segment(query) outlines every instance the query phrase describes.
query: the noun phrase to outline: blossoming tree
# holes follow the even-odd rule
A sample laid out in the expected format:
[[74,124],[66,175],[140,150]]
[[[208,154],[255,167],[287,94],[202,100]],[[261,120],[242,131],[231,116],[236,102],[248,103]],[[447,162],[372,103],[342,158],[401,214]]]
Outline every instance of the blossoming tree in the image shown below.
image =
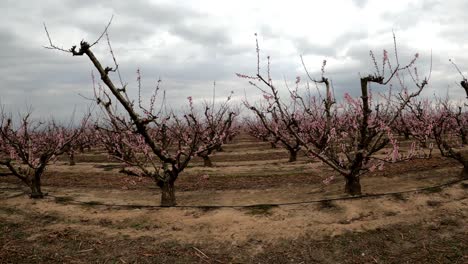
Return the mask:
[[451,158],[459,162],[463,167],[460,175],[463,178],[468,178],[468,156],[464,147],[467,145],[466,140],[466,136],[468,128],[468,118],[467,105],[462,103],[456,104],[447,98],[443,99],[437,97],[435,101],[430,101],[427,99],[418,101],[414,100],[408,105],[409,110],[412,115],[411,122],[411,133],[421,140],[427,141],[428,139],[434,142],[441,155],[445,157]]
[[31,189],[30,198],[43,198],[44,194],[41,190],[41,178],[48,165],[56,160],[58,156],[66,152],[81,133],[87,121],[87,117],[83,119],[82,124],[75,128],[62,126],[53,121],[45,122],[40,122],[35,120],[31,120],[31,114],[29,113],[22,117],[18,123],[13,122],[11,115],[7,114],[2,110],[0,117],[0,165],[8,169],[9,173],[3,173],[4,176],[8,175],[12,175],[18,178]]
[[[110,154],[132,167],[137,175],[153,178],[161,190],[161,206],[176,206],[175,187],[175,182],[194,156],[210,152],[211,148],[219,148],[219,144],[228,136],[233,119],[237,114],[230,110],[226,105],[217,110],[222,114],[215,115],[216,110],[205,110],[205,119],[207,115],[212,120],[204,120],[194,108],[192,97],[188,97],[189,103],[188,110],[181,112],[167,111],[162,101],[160,108],[157,103],[160,80],[158,81],[148,104],[144,105],[141,95],[141,77],[139,69],[137,73],[138,91],[139,96],[137,103],[130,99],[127,93],[127,85],[123,83],[107,32],[110,22],[101,35],[93,44],[82,40],[79,47],[75,46],[68,50],[57,47],[52,41],[46,27],[46,32],[49,39],[50,49],[63,51],[75,56],[87,56],[98,72],[103,85],[94,81],[95,89],[95,100],[102,108],[107,116],[106,124],[101,124],[100,130],[107,131],[102,138],[108,142],[107,147]],[[92,47],[98,43],[105,35],[114,64],[114,67],[104,67],[92,51]],[[111,77],[111,73],[117,73],[121,83],[116,84]],[[117,106],[123,107],[123,111],[118,111]],[[217,126],[213,131],[210,124]]]
[[243,119],[244,123],[244,131],[249,134],[249,135],[262,141],[270,143],[271,148],[277,148],[277,146],[279,139],[273,136],[264,126],[259,118],[255,117],[247,117]]
[[232,139],[238,132],[233,123],[235,119],[234,118],[238,115],[238,111],[229,106],[228,104],[231,99],[230,95],[226,101],[217,107],[213,104],[210,106],[205,102],[203,106],[203,115],[201,118],[201,140],[203,143],[204,147],[199,149],[196,153],[197,156],[202,158],[204,162],[204,166],[209,167],[213,166],[210,156],[217,150],[220,150],[223,144]]
[[[282,98],[270,75],[270,61],[269,56],[266,76],[260,70],[260,53],[257,39],[257,73],[253,76],[241,74],[237,76],[250,80],[249,83],[261,91],[264,96],[264,105],[276,109],[276,113],[265,111],[254,111],[261,120],[267,112],[270,116],[279,115],[278,120],[298,141],[307,154],[312,158],[318,159],[343,176],[345,180],[345,192],[354,195],[361,194],[360,175],[382,166],[383,162],[395,161],[401,158],[391,127],[411,99],[419,95],[427,83],[427,79],[418,82],[416,90],[411,94],[405,86],[397,93],[382,94],[377,101],[369,89],[371,83],[383,86],[389,84],[393,77],[403,71],[414,71],[414,67],[418,54],[404,67],[399,64],[399,58],[395,54],[395,63],[391,63],[388,52],[384,50],[380,68],[372,51],[370,53],[375,66],[375,73],[360,77],[360,98],[355,98],[346,93],[343,101],[338,103],[331,93],[329,80],[324,76],[325,61],[322,67],[322,75],[320,79],[314,79],[303,66],[310,82],[326,86],[325,95],[321,97],[313,96],[305,96],[298,91],[301,80],[299,76],[295,79],[296,88],[288,90],[290,100]],[[380,158],[375,154],[390,144],[393,146],[390,156],[384,159]]]

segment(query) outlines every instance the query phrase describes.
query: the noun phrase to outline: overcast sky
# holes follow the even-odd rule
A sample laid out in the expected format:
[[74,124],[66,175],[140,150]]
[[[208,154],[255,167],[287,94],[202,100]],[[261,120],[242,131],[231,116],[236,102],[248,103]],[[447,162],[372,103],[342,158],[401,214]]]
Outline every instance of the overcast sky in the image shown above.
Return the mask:
[[[136,69],[140,67],[145,85],[143,95],[150,94],[158,78],[162,79],[161,87],[167,91],[170,104],[175,107],[186,102],[186,96],[193,96],[196,102],[212,97],[213,81],[216,81],[216,98],[221,101],[232,89],[236,99],[244,98],[244,89],[250,101],[260,96],[258,91],[248,85],[246,81],[235,76],[235,72],[249,74],[256,74],[255,31],[259,37],[262,61],[269,54],[272,59],[272,73],[281,89],[285,79],[292,84],[297,76],[303,74],[300,57],[301,53],[313,76],[319,77],[322,60],[327,59],[327,76],[332,79],[337,97],[345,92],[358,95],[359,74],[373,73],[373,68],[368,54],[370,49],[374,50],[379,61],[384,48],[393,54],[392,30],[396,33],[401,64],[410,60],[416,52],[420,54],[418,69],[421,76],[428,75],[431,49],[433,54],[433,69],[430,84],[424,95],[449,93],[453,99],[464,98],[464,91],[457,85],[461,78],[448,60],[453,58],[465,74],[468,69],[466,14],[468,0],[388,1],[367,0],[287,1],[187,1],[117,0],[98,3],[91,1],[44,0],[40,1],[2,0],[0,4],[0,103],[12,111],[24,110],[31,104],[38,116],[53,116],[60,119],[70,116],[74,109],[81,111],[90,103],[79,95],[92,96],[91,72],[93,67],[86,57],[74,57],[65,53],[44,49],[48,42],[43,26],[44,21],[55,43],[66,48],[79,44],[80,40],[95,41],[110,18],[115,15],[109,31],[113,47],[125,80],[135,95]],[[102,41],[94,50],[99,59],[112,66],[106,43]]]

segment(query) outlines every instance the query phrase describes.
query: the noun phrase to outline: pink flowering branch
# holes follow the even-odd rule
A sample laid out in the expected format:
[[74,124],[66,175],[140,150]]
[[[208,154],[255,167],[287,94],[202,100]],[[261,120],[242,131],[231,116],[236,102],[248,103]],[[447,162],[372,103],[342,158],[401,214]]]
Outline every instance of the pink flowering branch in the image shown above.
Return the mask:
[[[308,71],[303,60],[304,69],[310,81],[316,84],[323,84],[325,88],[325,96],[314,97],[309,94],[305,97],[298,91],[300,79],[296,79],[296,90],[290,91],[291,101],[279,97],[279,90],[268,80],[272,77],[264,78],[258,71],[256,84],[253,79],[249,83],[264,93],[264,108],[248,105],[268,131],[284,137],[296,139],[300,147],[304,149],[308,156],[316,158],[332,168],[346,179],[345,191],[352,195],[361,193],[361,187],[359,181],[361,175],[377,167],[382,168],[383,162],[392,162],[403,158],[399,151],[398,141],[393,137],[391,127],[411,99],[418,96],[428,82],[427,78],[416,85],[417,89],[412,93],[403,92],[393,98],[391,94],[382,97],[383,102],[373,106],[373,96],[368,87],[371,82],[386,86],[401,71],[410,69],[416,62],[418,54],[405,67],[400,67],[397,54],[395,66],[390,63],[388,52],[384,50],[382,61],[382,69],[380,69],[373,52],[369,52],[375,67],[375,72],[360,78],[361,98],[354,98],[346,94],[343,102],[337,103],[331,90],[330,82],[324,76],[326,61],[322,65],[320,79],[314,79]],[[393,148],[389,158],[382,161],[374,158],[376,153],[386,147],[389,143]],[[258,39],[256,39],[256,52],[259,59]],[[389,74],[385,77],[385,67],[389,70]],[[415,74],[415,81],[419,80],[419,75]],[[282,126],[282,130],[277,129]]]
[[15,124],[10,114],[5,113],[3,108],[0,114],[0,165],[8,169],[10,173],[18,178],[31,189],[30,198],[43,198],[44,195],[41,190],[41,178],[48,165],[56,160],[58,156],[66,152],[72,146],[83,131],[89,117],[89,115],[84,118],[79,126],[75,128],[61,126],[57,124],[53,120],[48,122],[40,122],[35,120],[31,120],[31,114],[30,112],[23,116],[17,124]]
[[[197,113],[192,97],[187,97],[189,109],[180,113],[175,113],[166,109],[164,95],[161,101],[161,107],[156,107],[158,91],[161,82],[159,78],[149,101],[149,106],[144,105],[142,93],[142,76],[141,71],[137,70],[137,84],[138,94],[137,105],[128,95],[127,84],[123,83],[107,32],[110,22],[101,36],[106,37],[110,54],[114,63],[113,67],[104,67],[91,49],[97,42],[90,44],[85,41],[81,41],[79,46],[73,46],[67,51],[74,56],[85,56],[91,61],[98,73],[102,84],[96,81],[93,74],[94,99],[106,115],[98,126],[99,135],[110,155],[135,170],[137,175],[153,178],[161,190],[161,206],[176,206],[175,191],[175,182],[194,156],[206,149],[215,142],[229,134],[225,131],[218,135],[219,130],[210,137],[207,132],[207,121]],[[234,114],[222,114],[222,124],[231,124]],[[112,73],[117,73],[121,84],[115,84],[111,77]],[[46,28],[50,46],[47,48],[63,50],[54,45]],[[123,111],[117,108],[122,107]]]
[[411,130],[415,137],[425,144],[430,140],[435,142],[438,149],[442,156],[451,158],[457,160],[463,167],[461,174],[462,178],[468,178],[468,156],[463,153],[463,146],[466,145],[466,136],[468,125],[468,116],[465,104],[455,105],[447,98],[443,99],[437,98],[434,103],[427,100],[421,101],[413,101],[407,106],[412,115]]

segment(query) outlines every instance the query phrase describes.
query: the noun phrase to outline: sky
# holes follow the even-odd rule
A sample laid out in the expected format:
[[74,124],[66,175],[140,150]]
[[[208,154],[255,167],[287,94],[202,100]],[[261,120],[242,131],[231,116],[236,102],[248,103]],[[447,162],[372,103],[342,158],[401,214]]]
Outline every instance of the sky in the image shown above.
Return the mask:
[[[234,101],[239,102],[246,99],[252,103],[261,98],[261,93],[234,73],[256,75],[257,59],[254,34],[257,33],[260,49],[260,69],[265,75],[267,55],[271,57],[271,73],[277,87],[283,92],[287,91],[286,84],[293,85],[297,75],[301,76],[304,84],[306,79],[300,56],[302,56],[311,75],[319,79],[322,61],[327,59],[326,76],[332,80],[336,97],[342,97],[343,93],[359,96],[359,76],[375,72],[368,50],[373,50],[380,64],[383,49],[389,50],[390,58],[394,61],[393,31],[396,36],[400,64],[408,63],[418,52],[418,72],[421,78],[429,75],[432,60],[431,80],[422,95],[427,96],[449,94],[452,99],[464,99],[464,92],[458,85],[462,77],[448,60],[452,58],[468,77],[468,30],[465,26],[465,12],[468,8],[468,0],[389,1],[366,0],[288,1],[228,1],[134,0],[94,1],[45,0],[39,1],[1,0],[0,8],[0,102],[8,111],[20,112],[32,107],[36,116],[66,119],[74,113],[82,113],[92,104],[93,90],[91,74],[94,69],[87,57],[74,57],[67,53],[43,48],[49,44],[44,28],[45,22],[54,44],[67,49],[83,40],[93,42],[101,33],[112,16],[113,20],[109,30],[110,40],[124,80],[132,98],[137,99],[136,72],[140,68],[143,81],[142,94],[145,99],[152,93],[158,79],[162,79],[161,88],[166,91],[168,105],[175,109],[187,104],[187,97],[192,96],[196,105],[213,97],[213,83],[216,82],[215,101],[222,102],[232,90]],[[104,40],[92,48],[96,55],[105,65],[113,66],[106,41]],[[410,89],[415,86],[407,82]]]

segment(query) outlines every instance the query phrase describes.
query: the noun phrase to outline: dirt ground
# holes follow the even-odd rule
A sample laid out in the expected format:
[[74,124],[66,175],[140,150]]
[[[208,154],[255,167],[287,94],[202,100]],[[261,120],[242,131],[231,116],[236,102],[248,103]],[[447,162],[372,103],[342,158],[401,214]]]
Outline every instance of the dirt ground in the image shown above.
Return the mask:
[[468,181],[455,182],[462,167],[451,160],[437,157],[388,165],[385,170],[366,175],[361,179],[363,191],[368,197],[352,199],[343,194],[343,180],[339,177],[329,185],[323,185],[322,180],[334,174],[330,169],[301,155],[296,163],[287,163],[287,152],[281,149],[272,149],[265,143],[243,136],[224,147],[224,151],[215,154],[212,168],[204,168],[198,159],[185,171],[176,184],[178,208],[159,208],[159,191],[151,180],[119,174],[120,166],[101,152],[85,153],[77,156],[77,166],[68,166],[66,160],[61,160],[49,168],[44,178],[44,191],[49,194],[44,200],[31,200],[23,192],[28,191],[13,178],[0,178],[0,263],[468,263]]

